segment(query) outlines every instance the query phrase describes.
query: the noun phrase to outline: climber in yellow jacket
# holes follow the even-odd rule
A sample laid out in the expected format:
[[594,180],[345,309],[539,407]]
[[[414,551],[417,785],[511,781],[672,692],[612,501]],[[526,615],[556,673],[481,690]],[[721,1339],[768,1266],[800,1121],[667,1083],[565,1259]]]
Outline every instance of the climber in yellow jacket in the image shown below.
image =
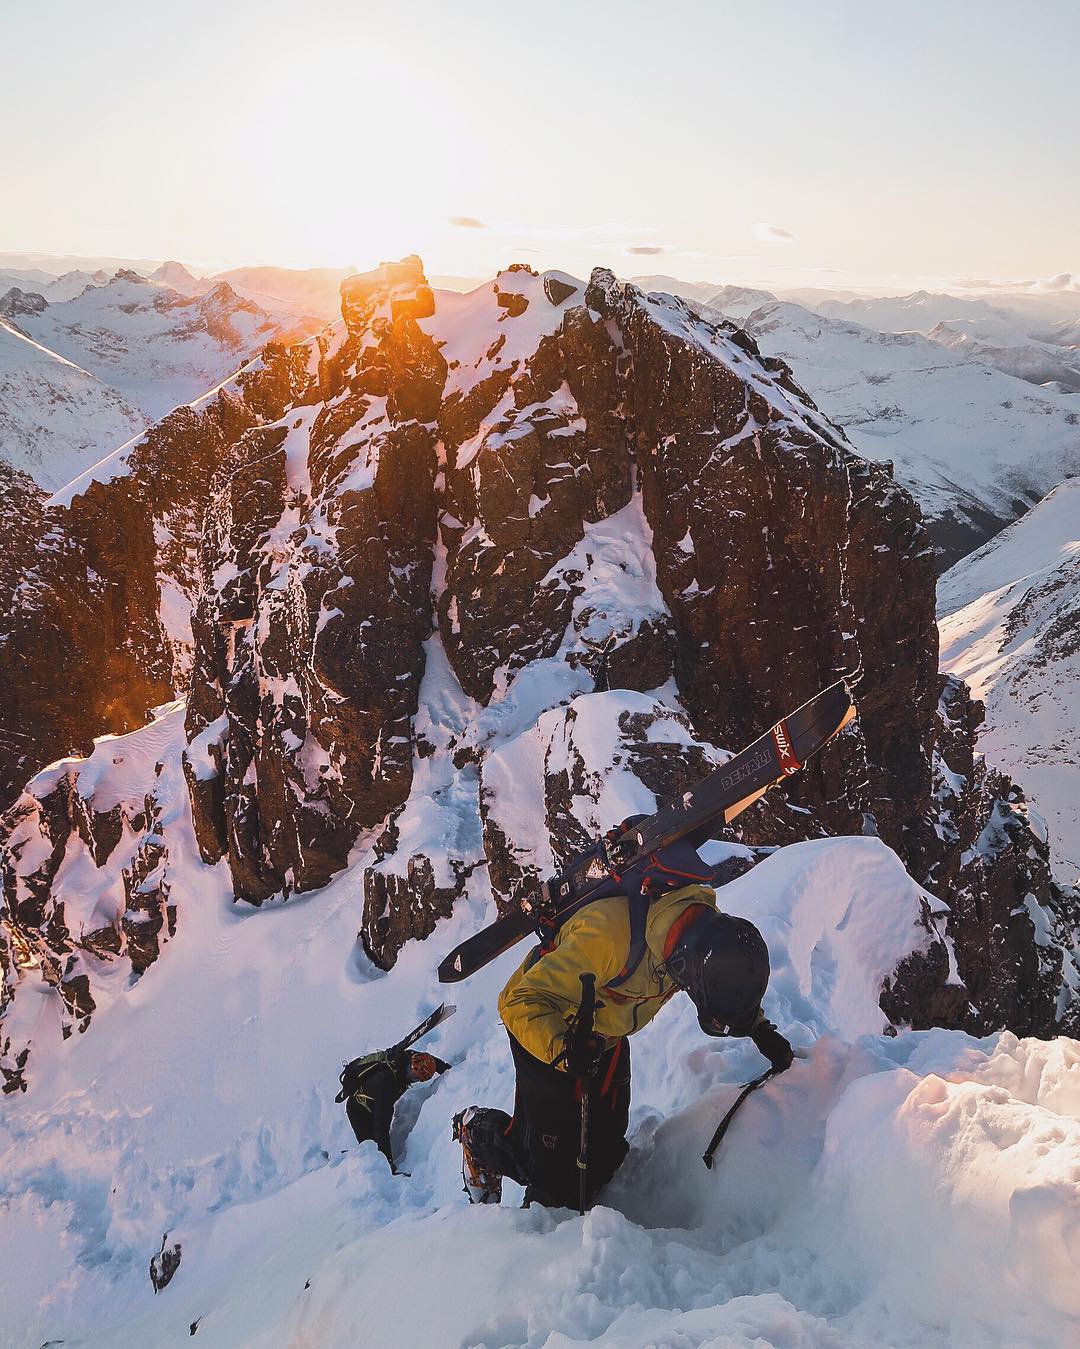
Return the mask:
[[[578,1125],[583,1091],[589,1096],[588,1197],[609,1181],[626,1154],[630,1093],[629,1037],[649,1022],[680,989],[695,1001],[702,1030],[709,1035],[749,1035],[775,1069],[791,1065],[792,1049],[763,1015],[761,1004],[769,978],[768,950],[759,932],[750,921],[719,912],[714,890],[696,883],[654,897],[646,915],[643,946],[634,955],[629,903],[624,895],[592,901],[564,922],[549,946],[535,948],[508,981],[499,999],[499,1013],[509,1034],[517,1077],[514,1114],[474,1105],[454,1118],[454,1134],[463,1145],[465,1188],[473,1202],[499,1202],[503,1175],[526,1185],[526,1200],[570,1208],[578,1203]],[[572,1032],[582,993],[581,974],[595,976],[596,1007],[592,1034],[583,1039]]]

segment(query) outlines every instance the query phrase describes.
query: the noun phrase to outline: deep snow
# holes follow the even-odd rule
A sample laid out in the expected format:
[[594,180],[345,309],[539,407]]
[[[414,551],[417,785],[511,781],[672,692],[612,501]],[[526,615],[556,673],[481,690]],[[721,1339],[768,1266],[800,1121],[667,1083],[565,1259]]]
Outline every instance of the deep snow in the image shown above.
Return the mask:
[[[482,869],[474,874],[470,898],[384,976],[358,950],[362,855],[325,890],[256,911],[230,902],[225,869],[199,864],[176,761],[183,707],[171,707],[149,728],[99,743],[80,788],[102,803],[133,799],[149,762],[165,762],[159,786],[178,930],[156,965],[131,987],[117,966],[87,1033],[59,1040],[55,994],[21,988],[14,1013],[35,1023],[30,1092],[5,1099],[0,1117],[0,1340],[14,1346],[164,1346],[191,1342],[205,1346],[496,1345],[730,1346],[1063,1346],[1080,1332],[1080,1044],[936,1032],[887,1035],[876,997],[882,976],[927,936],[916,920],[931,902],[877,839],[816,840],[781,850],[723,891],[723,905],[760,923],[774,958],[767,1012],[808,1056],[747,1103],[708,1174],[700,1154],[739,1084],[764,1066],[749,1042],[705,1040],[685,999],[678,999],[634,1041],[633,1152],[600,1206],[587,1216],[518,1208],[513,1185],[499,1209],[469,1209],[460,1191],[459,1160],[448,1130],[453,1112],[472,1102],[509,1106],[513,1090],[508,1050],[493,1007],[520,948],[450,992],[460,1011],[425,1043],[456,1065],[444,1079],[406,1095],[396,1125],[399,1153],[412,1180],[393,1179],[371,1144],[357,1150],[335,1094],[341,1060],[394,1040],[448,993],[434,982],[436,960],[490,915]],[[165,1234],[183,1248],[179,1272],[156,1296],[147,1269]],[[93,875],[69,875],[90,903]]]

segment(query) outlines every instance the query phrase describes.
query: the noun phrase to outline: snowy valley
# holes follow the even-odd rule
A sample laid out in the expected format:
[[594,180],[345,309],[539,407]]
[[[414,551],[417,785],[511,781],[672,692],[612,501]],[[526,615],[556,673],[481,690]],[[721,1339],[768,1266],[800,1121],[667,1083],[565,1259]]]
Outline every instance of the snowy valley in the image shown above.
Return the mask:
[[[341,283],[341,319],[291,342],[248,302],[224,305],[233,364],[155,364],[186,349],[171,324],[185,315],[208,343],[218,329],[221,290],[159,305],[153,283],[121,277],[0,328],[81,399],[124,390],[150,425],[48,498],[13,480],[4,523],[1,752],[0,1071],[0,1342],[14,1346],[464,1346],[858,1349],[864,1346],[1058,1349],[1080,1334],[1080,1082],[1076,764],[1044,762],[1076,726],[1077,496],[1080,427],[1068,401],[913,334],[893,335],[749,292],[687,303],[595,271],[589,279],[515,265],[465,295],[437,289],[412,257]],[[674,796],[820,688],[844,678],[860,716],[822,755],[705,847],[727,877],[720,905],[759,924],[773,960],[766,1012],[801,1053],[792,1068],[748,1100],[709,1173],[700,1157],[719,1118],[764,1063],[748,1040],[704,1038],[684,997],[633,1040],[632,1154],[592,1212],[466,1205],[450,1117],[472,1102],[511,1108],[514,1075],[495,1000],[522,947],[452,990],[458,1012],[427,1041],[452,1071],[402,1098],[393,1136],[408,1178],[392,1177],[373,1146],[356,1147],[334,1095],[342,1061],[394,1040],[447,995],[433,973],[443,955],[607,827]],[[102,337],[114,288],[128,292],[147,346]],[[1053,488],[1037,507],[940,578],[936,542],[949,562]]]

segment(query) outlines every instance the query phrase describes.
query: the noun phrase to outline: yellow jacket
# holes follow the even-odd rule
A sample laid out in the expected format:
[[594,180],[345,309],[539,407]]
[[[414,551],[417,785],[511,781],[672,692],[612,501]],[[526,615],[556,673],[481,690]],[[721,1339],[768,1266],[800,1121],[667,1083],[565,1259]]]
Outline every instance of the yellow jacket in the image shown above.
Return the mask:
[[605,986],[623,970],[630,948],[629,906],[625,897],[614,896],[589,903],[565,923],[557,933],[553,950],[538,955],[540,948],[535,948],[506,984],[499,998],[499,1014],[506,1028],[529,1053],[549,1064],[561,1053],[563,1035],[581,1000],[580,974],[592,972],[596,977],[597,1005],[594,1025],[596,1033],[610,1040],[629,1035],[648,1023],[678,989],[663,969],[670,930],[691,906],[704,904],[716,909],[716,892],[699,884],[671,891],[653,901],[648,911],[645,954],[628,981],[611,990]]

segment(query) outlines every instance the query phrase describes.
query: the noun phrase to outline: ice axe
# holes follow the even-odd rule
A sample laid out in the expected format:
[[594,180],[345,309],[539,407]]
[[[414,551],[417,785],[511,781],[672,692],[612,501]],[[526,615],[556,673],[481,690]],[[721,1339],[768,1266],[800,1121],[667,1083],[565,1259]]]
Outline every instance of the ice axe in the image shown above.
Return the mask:
[[[723,1139],[734,1117],[742,1105],[751,1094],[785,1069],[771,1067],[762,1074],[744,1085],[734,1103],[720,1122],[703,1156],[703,1160],[707,1169],[712,1169],[714,1155]],[[795,1058],[808,1058],[807,1050],[793,1050]]]

